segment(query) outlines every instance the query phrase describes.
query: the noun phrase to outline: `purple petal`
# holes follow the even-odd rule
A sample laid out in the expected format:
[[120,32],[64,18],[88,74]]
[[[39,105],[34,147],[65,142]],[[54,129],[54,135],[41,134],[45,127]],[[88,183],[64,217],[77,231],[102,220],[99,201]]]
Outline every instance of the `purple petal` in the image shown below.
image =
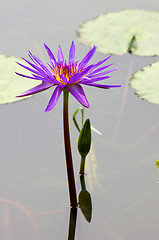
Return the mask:
[[100,88],[104,88],[107,89],[117,87],[121,87],[121,85],[107,85],[92,83],[82,83],[85,85],[96,87]]
[[[34,68],[39,72],[39,75],[46,76],[48,76],[48,74],[40,67],[30,62],[23,58],[22,59]],[[50,72],[49,75],[50,76],[53,74]]]
[[68,84],[71,84],[80,80],[83,76],[87,74],[94,65],[91,65],[89,66],[82,71],[75,74],[69,79]]
[[40,80],[44,82],[47,82],[53,84],[59,84],[59,83],[52,75],[52,79],[51,79],[47,76],[45,77],[41,76],[43,77],[33,74],[32,75],[34,76],[35,80]]
[[47,112],[53,109],[57,102],[61,94],[63,87],[61,87],[57,86],[54,91],[48,104],[47,109],[46,107],[45,112]]
[[[49,74],[49,75],[40,68],[32,63],[31,63],[25,59],[23,57],[23,61],[24,60],[34,68],[37,69],[39,75],[43,77],[43,78],[42,82],[43,81],[49,82],[55,84],[60,84],[58,80],[54,77],[52,73]],[[37,78],[37,75],[36,78],[37,80],[42,80],[39,78],[41,77]],[[27,76],[26,75],[22,75],[22,73],[21,76],[27,77]],[[20,74],[17,73],[19,76]],[[31,78],[33,79],[35,79],[35,78]],[[30,78],[32,77],[28,77],[29,78]]]
[[63,65],[64,59],[61,47],[59,44],[58,53],[58,62],[62,63]]
[[51,64],[52,62],[53,68],[56,64],[56,60],[52,52],[46,44],[44,44],[45,49],[46,49],[50,59]]
[[67,90],[83,105],[84,105],[84,106],[89,108],[90,106],[84,92],[82,87],[78,84],[74,84],[72,85],[66,85]]
[[96,64],[95,63],[94,68],[96,68],[101,65],[107,60],[111,57],[111,55],[109,56],[105,59],[100,61]]
[[89,78],[94,77],[92,78],[102,76],[107,74],[111,72],[116,70],[117,69],[119,68],[117,66],[116,68],[108,70],[109,71],[101,72],[99,73],[94,75],[94,73],[90,73],[87,77],[91,77]]
[[36,74],[40,74],[39,73],[38,71],[24,65],[20,63],[16,62],[17,64],[30,71]]
[[75,82],[80,79],[80,73],[76,73],[69,79],[68,84],[71,84]]
[[[109,64],[109,65],[99,68],[90,72],[90,75],[92,75],[102,71],[111,66],[113,64]],[[94,70],[94,67],[93,68]]]
[[47,83],[40,83],[42,84],[35,86],[37,87],[32,88],[17,96],[15,97],[21,97],[31,95],[45,90],[55,85]]
[[75,45],[73,40],[70,48],[69,57],[69,64],[70,64],[74,63],[75,59]]
[[86,55],[83,59],[79,64],[79,69],[80,69],[84,67],[85,67],[85,66],[90,60],[93,56],[96,50],[96,46],[94,46]]
[[36,77],[33,77],[22,74],[15,72],[16,74],[23,77],[28,78],[35,80],[39,80],[34,78]]
[[51,76],[52,74],[52,72],[46,67],[42,61],[35,56],[30,52],[29,53],[29,57],[33,60],[35,64],[39,64],[38,65],[46,74]]
[[93,82],[91,83],[95,82],[107,79],[111,77],[112,76],[105,76],[103,77],[99,77],[95,78],[91,77],[89,80],[86,76],[86,78],[83,78],[78,82],[83,83],[89,83]]
[[52,84],[56,84],[57,83],[52,81],[48,78],[44,78],[40,76],[36,75],[33,74],[33,78],[32,76],[29,76],[15,72],[17,75],[27,78],[35,80],[38,80]]
[[67,78],[63,75],[61,74],[60,76],[65,84],[66,82],[67,84]]

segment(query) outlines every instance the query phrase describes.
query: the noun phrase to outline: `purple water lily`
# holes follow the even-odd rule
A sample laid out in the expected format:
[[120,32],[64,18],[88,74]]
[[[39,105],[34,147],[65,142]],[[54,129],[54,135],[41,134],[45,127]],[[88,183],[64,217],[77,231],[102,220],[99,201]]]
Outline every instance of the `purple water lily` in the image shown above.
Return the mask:
[[44,65],[45,64],[30,52],[28,54],[32,62],[30,62],[23,58],[23,60],[29,64],[32,68],[19,63],[18,64],[32,73],[32,76],[29,76],[18,73],[15,73],[23,77],[42,81],[42,83],[31,89],[17,96],[17,97],[21,97],[37,93],[47,89],[54,86],[56,87],[52,95],[45,112],[51,111],[56,104],[61,93],[64,88],[68,90],[84,107],[89,107],[89,104],[82,87],[81,88],[81,84],[96,87],[107,89],[114,87],[119,87],[122,85],[104,85],[96,82],[110,78],[110,76],[104,76],[107,74],[117,69],[115,68],[104,71],[113,64],[111,64],[101,67],[104,62],[110,58],[110,56],[102,60],[95,64],[88,65],[88,63],[93,56],[96,50],[96,46],[93,47],[86,55],[81,62],[75,60],[75,46],[74,42],[72,42],[69,53],[69,58],[68,62],[64,59],[61,47],[59,45],[58,52],[58,60],[56,60],[53,54],[46,44],[44,44],[45,49],[46,49],[50,59],[49,67]]

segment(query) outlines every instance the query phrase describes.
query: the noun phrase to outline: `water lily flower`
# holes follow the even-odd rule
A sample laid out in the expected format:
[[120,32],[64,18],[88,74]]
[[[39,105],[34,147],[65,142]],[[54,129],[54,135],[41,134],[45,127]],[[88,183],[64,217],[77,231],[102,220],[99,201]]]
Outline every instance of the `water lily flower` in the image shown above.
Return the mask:
[[29,76],[18,73],[15,74],[31,79],[43,81],[39,85],[17,96],[17,97],[21,97],[37,93],[43,91],[52,87],[56,87],[46,108],[45,112],[52,110],[56,104],[61,94],[62,90],[66,89],[84,106],[88,108],[90,106],[86,97],[83,89],[81,85],[86,85],[94,87],[102,88],[107,89],[115,87],[120,87],[120,85],[104,85],[97,82],[107,79],[111,77],[106,75],[118,68],[114,68],[109,70],[105,70],[113,64],[111,64],[104,66],[100,66],[105,62],[111,57],[109,56],[103,60],[102,60],[95,64],[88,65],[88,63],[93,56],[96,50],[96,45],[91,49],[81,61],[75,61],[75,46],[74,42],[72,42],[69,53],[69,57],[68,62],[65,60],[62,51],[61,47],[59,44],[58,53],[58,59],[56,60],[52,52],[46,44],[43,44],[49,56],[50,60],[50,64],[47,66],[39,59],[30,52],[28,54],[32,62],[29,61],[23,58],[23,60],[31,66],[31,67],[18,63],[19,65],[28,70],[32,73],[32,76]]

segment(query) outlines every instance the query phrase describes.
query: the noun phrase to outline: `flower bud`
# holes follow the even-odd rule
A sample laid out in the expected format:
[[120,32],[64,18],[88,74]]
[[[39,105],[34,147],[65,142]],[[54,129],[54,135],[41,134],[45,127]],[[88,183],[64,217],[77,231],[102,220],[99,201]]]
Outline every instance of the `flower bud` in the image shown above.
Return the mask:
[[78,140],[78,148],[79,152],[82,157],[87,157],[85,156],[89,153],[91,144],[91,132],[90,121],[91,120],[87,119],[84,124],[80,132]]

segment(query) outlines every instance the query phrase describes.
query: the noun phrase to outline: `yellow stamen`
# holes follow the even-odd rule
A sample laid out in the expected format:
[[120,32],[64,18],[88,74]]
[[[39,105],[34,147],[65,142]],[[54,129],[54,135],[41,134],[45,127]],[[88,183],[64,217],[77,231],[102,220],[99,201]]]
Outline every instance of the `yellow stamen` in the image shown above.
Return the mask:
[[56,79],[58,81],[64,85],[68,84],[66,83],[64,83],[60,76],[61,74],[66,77],[67,81],[68,82],[71,77],[76,73],[78,72],[78,68],[77,68],[74,66],[67,66],[59,65],[61,66],[56,66],[56,67],[52,69],[53,75]]

